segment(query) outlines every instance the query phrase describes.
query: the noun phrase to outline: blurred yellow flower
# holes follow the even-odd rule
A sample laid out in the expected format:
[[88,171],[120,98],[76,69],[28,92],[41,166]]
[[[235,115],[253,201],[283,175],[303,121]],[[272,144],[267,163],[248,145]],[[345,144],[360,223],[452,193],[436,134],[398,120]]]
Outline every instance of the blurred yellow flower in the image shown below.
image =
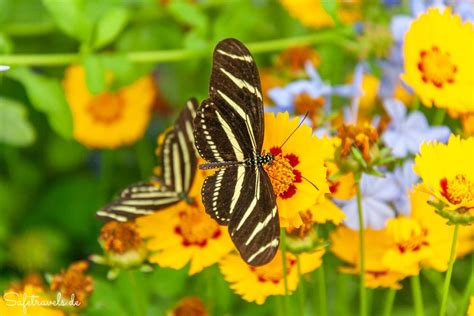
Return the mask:
[[305,68],[305,64],[310,61],[314,67],[318,67],[320,63],[320,57],[318,53],[312,48],[307,46],[293,46],[286,49],[280,53],[276,62],[275,67],[280,71],[286,72],[288,71],[293,75],[298,75],[302,74],[306,75]]
[[[266,165],[264,167],[271,180],[277,201],[281,227],[293,226],[298,227],[303,224],[299,214],[315,204],[320,196],[330,192],[326,179],[326,169],[324,165],[322,147],[318,138],[312,135],[312,129],[304,124],[295,131],[299,122],[298,117],[291,120],[286,112],[275,115],[271,113],[265,113],[265,131],[263,147],[264,151],[272,153],[274,157],[272,164]],[[283,144],[293,131],[295,132],[283,146]]]
[[[280,0],[280,2],[289,13],[289,14],[297,19],[306,26],[318,28],[334,26],[334,22],[333,19],[326,11],[321,0]],[[356,21],[360,18],[359,5],[360,0],[338,0],[338,15],[341,21],[345,23],[351,23]]]
[[[360,110],[365,110],[366,112],[372,109],[376,104],[378,92],[380,85],[380,79],[375,76],[371,74],[364,73],[361,84],[363,93],[359,100]],[[349,84],[353,82],[352,75],[349,80]]]
[[461,17],[457,15],[452,15],[449,9],[441,11],[437,8],[432,8],[417,18],[411,25],[405,36],[403,51],[405,71],[401,77],[415,92],[421,99],[424,105],[450,109],[462,112],[474,111],[474,99],[472,95],[472,91],[474,68],[474,44],[474,26],[471,22],[462,23]]
[[[245,300],[251,302],[255,302],[258,304],[263,304],[268,296],[279,295],[285,295],[283,275],[282,254],[279,250],[272,261],[263,266],[255,267],[248,265],[236,254],[230,254],[220,261],[220,269],[226,280],[230,283],[230,287]],[[325,250],[321,249],[312,253],[303,253],[299,255],[300,266],[302,275],[308,273],[318,268],[321,264],[324,251]],[[289,293],[293,292],[298,286],[299,278],[297,267],[297,260],[294,254],[286,253],[286,260],[288,288]]]
[[147,247],[152,253],[148,260],[162,267],[167,267],[175,269],[180,269],[190,262],[189,275],[195,274],[217,262],[234,248],[227,231],[227,227],[218,225],[205,211],[201,198],[201,189],[205,176],[205,171],[198,170],[192,187],[189,196],[194,199],[194,204],[189,204],[183,201],[171,207],[147,216],[140,217],[136,221],[140,235],[147,239]]
[[[38,306],[42,303],[45,304],[52,300],[48,296],[41,277],[35,274],[28,276],[20,283],[15,283],[11,284],[10,288],[6,290],[0,298],[0,315],[17,316],[62,316],[66,314],[58,308]],[[24,299],[28,300],[24,303],[33,303],[28,306],[22,306]]]
[[470,298],[470,302],[467,313],[467,316],[474,316],[474,296],[471,296]]
[[80,143],[93,148],[113,148],[132,143],[143,135],[150,119],[152,106],[155,98],[155,87],[151,76],[143,77],[130,85],[115,92],[107,91],[99,95],[95,96],[88,90],[85,79],[85,73],[83,67],[78,65],[73,65],[66,69],[65,78],[63,84],[67,100],[71,109],[74,125],[74,136]]
[[465,216],[474,216],[474,170],[473,166],[474,148],[474,136],[467,139],[462,139],[458,136],[452,135],[447,144],[437,143],[425,143],[421,145],[420,154],[416,155],[414,170],[421,178],[425,187],[431,195],[444,204],[443,209],[456,215]]
[[464,133],[469,136],[474,136],[474,111],[470,111],[472,112],[468,112],[461,115],[461,121]]

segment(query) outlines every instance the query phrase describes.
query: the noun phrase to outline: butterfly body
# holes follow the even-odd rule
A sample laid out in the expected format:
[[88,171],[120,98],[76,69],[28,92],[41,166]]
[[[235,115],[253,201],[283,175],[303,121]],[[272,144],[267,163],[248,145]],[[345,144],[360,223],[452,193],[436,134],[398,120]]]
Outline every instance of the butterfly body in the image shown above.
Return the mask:
[[230,236],[244,260],[251,265],[258,266],[269,262],[275,255],[278,249],[280,230],[276,199],[269,176],[264,169],[264,165],[273,163],[273,156],[262,152],[264,127],[263,102],[258,71],[255,63],[250,53],[242,43],[234,39],[227,39],[218,43],[214,51],[209,91],[209,98],[203,101],[197,112],[194,122],[194,131],[196,146],[200,156],[208,162],[198,167],[202,169],[218,169],[213,175],[207,177],[202,188],[202,199],[207,213],[220,224],[228,226]]

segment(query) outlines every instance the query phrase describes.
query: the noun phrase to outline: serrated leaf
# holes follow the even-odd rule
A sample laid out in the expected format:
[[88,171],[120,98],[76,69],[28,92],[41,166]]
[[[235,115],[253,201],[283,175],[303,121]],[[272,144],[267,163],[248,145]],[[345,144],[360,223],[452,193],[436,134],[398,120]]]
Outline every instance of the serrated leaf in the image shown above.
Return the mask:
[[97,49],[111,43],[120,33],[125,27],[128,22],[129,16],[128,12],[126,9],[119,7],[110,10],[105,13],[98,21],[95,33],[93,47]]
[[27,111],[24,105],[16,101],[2,97],[0,97],[0,142],[15,146],[27,146],[33,143],[36,137],[36,133],[32,125],[28,120],[27,115]]
[[96,55],[86,55],[83,60],[83,64],[85,69],[85,77],[87,86],[89,90],[93,95],[97,95],[104,91],[106,87],[106,76],[105,69],[103,61],[101,57]]
[[57,26],[66,34],[82,42],[86,42],[90,39],[92,28],[92,23],[87,20],[83,7],[83,0],[70,0],[66,1],[58,0],[43,0],[42,3],[53,18]]
[[179,22],[187,25],[192,27],[196,31],[202,34],[206,33],[208,26],[208,20],[207,16],[203,13],[199,7],[193,4],[181,1],[172,1],[168,6],[169,13]]
[[66,100],[60,83],[58,80],[50,78],[37,74],[26,68],[16,68],[5,73],[12,78],[22,83],[26,90],[29,99],[32,104],[37,110],[46,114],[48,118],[48,121],[52,128],[57,134],[66,139],[72,138],[72,126],[73,128],[72,118],[68,104]]

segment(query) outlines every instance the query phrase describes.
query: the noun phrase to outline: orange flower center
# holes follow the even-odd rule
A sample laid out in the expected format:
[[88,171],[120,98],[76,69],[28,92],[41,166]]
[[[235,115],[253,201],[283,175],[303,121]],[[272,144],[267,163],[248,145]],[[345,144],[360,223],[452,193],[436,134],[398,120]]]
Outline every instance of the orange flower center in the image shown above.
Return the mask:
[[300,93],[302,94],[297,95],[294,101],[295,109],[295,114],[302,115],[308,113],[308,117],[315,123],[319,112],[322,107],[323,107],[325,100],[323,97],[313,98],[309,94],[305,93]]
[[287,199],[296,194],[297,188],[295,184],[301,182],[302,180],[301,172],[295,168],[299,163],[299,157],[291,153],[283,155],[282,150],[277,147],[272,147],[269,152],[273,155],[273,163],[264,165],[266,171],[270,178],[275,194],[283,199]]
[[90,114],[94,120],[103,124],[111,124],[117,121],[122,115],[124,109],[125,103],[123,99],[120,94],[107,92],[93,98],[89,103],[87,109]]
[[338,137],[342,139],[342,143],[341,153],[342,157],[346,157],[351,151],[352,146],[354,146],[360,150],[364,159],[368,162],[370,159],[370,149],[374,143],[375,144],[378,139],[378,135],[377,130],[368,124],[365,124],[361,126],[349,124],[350,125],[342,125],[338,130]]
[[172,316],[207,316],[208,314],[205,307],[203,301],[198,297],[186,297],[181,300],[179,304],[175,307],[171,313]]
[[72,294],[74,294],[76,299],[81,303],[80,306],[82,308],[86,306],[86,301],[89,295],[92,293],[93,289],[92,277],[85,274],[85,273],[88,268],[88,263],[85,261],[79,261],[70,265],[70,267],[65,271],[57,275],[53,276],[50,287],[52,291],[60,291],[64,297],[71,297]]
[[450,53],[442,53],[437,46],[433,46],[430,50],[422,50],[420,53],[420,58],[418,64],[418,68],[422,76],[422,80],[426,83],[431,83],[438,88],[442,88],[444,83],[452,84],[454,82],[454,78],[457,71],[457,67],[452,63]]
[[101,231],[99,239],[103,242],[106,251],[110,251],[121,254],[129,250],[137,248],[142,242],[142,240],[138,232],[134,223],[129,222],[125,223],[120,223],[115,221],[111,221],[104,225]]
[[304,69],[305,63],[310,60],[316,68],[320,63],[320,58],[318,54],[314,50],[309,47],[303,46],[297,46],[295,47],[291,47],[286,50],[282,52],[277,61],[277,66],[284,68],[287,67],[294,73]]
[[455,176],[455,178],[450,180],[443,178],[440,182],[441,190],[441,194],[451,203],[456,205],[465,202],[474,202],[474,182],[462,174],[459,174]]
[[175,227],[174,231],[183,238],[182,245],[186,247],[191,246],[205,247],[209,239],[216,239],[220,237],[221,231],[218,224],[207,215],[207,214],[192,207],[187,208],[179,213],[180,220],[179,224]]
[[427,232],[426,230],[421,230],[423,231],[419,234],[412,234],[409,238],[404,240],[400,240],[397,242],[397,246],[400,252],[404,253],[408,251],[414,251],[414,252],[418,251],[424,246],[428,246],[429,244],[425,239]]
[[[283,280],[282,260],[281,253],[277,253],[274,259],[269,263],[263,266],[257,267],[249,266],[250,270],[257,276],[259,282],[265,283],[266,282],[271,282],[277,284]],[[296,265],[296,260],[291,258],[287,258],[287,266],[286,264],[287,270],[287,275],[289,275],[292,269]]]

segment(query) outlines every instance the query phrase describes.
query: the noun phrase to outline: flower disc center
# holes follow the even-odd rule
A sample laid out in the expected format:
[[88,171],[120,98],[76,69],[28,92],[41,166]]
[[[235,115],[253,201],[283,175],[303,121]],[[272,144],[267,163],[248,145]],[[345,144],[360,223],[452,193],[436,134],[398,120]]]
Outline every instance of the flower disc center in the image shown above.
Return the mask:
[[107,92],[101,95],[94,98],[90,101],[87,110],[92,116],[94,120],[106,124],[110,124],[118,120],[122,115],[125,103],[122,98],[119,94],[114,94]]
[[202,247],[206,246],[208,240],[218,238],[221,232],[217,223],[211,219],[208,215],[193,208],[189,208],[189,210],[184,210],[179,213],[180,218],[180,222],[175,228],[175,233],[183,237],[183,245],[186,246],[196,245]]
[[301,174],[295,167],[299,164],[299,160],[297,156],[293,154],[287,154],[283,155],[281,149],[277,147],[274,147],[269,150],[273,156],[273,160],[271,164],[263,165],[270,179],[274,191],[276,195],[284,199],[291,197],[296,193],[296,188],[295,183],[301,182]]
[[474,202],[474,181],[470,180],[466,176],[462,174],[458,174],[455,178],[450,180],[443,178],[440,182],[441,190],[441,194],[451,203],[456,205],[464,202],[469,203]]
[[420,57],[418,65],[418,69],[421,73],[422,79],[425,83],[431,82],[434,86],[438,88],[442,88],[444,83],[448,83],[450,84],[454,82],[455,75],[457,71],[457,67],[452,63],[451,57],[449,53],[442,53],[438,47],[434,46],[429,50],[422,50],[420,53]]

